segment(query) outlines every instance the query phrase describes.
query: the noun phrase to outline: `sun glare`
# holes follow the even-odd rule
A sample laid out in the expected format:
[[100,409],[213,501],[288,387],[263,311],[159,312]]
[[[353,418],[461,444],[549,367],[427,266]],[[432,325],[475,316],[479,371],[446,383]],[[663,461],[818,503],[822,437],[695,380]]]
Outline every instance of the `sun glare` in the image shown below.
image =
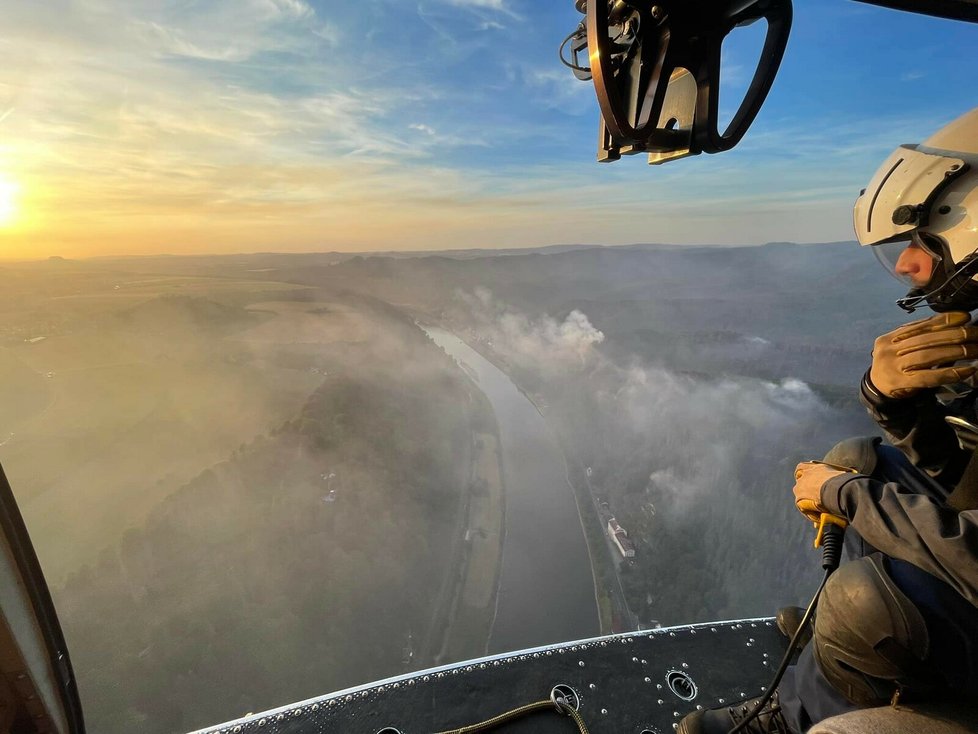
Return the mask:
[[12,226],[17,216],[17,196],[19,192],[19,186],[15,183],[4,177],[0,176],[0,227]]

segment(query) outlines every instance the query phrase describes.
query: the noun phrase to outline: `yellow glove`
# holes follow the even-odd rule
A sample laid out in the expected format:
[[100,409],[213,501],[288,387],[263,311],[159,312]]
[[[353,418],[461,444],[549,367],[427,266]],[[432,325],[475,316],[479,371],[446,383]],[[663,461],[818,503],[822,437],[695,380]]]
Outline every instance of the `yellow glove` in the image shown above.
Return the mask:
[[978,364],[954,364],[978,357],[978,327],[968,326],[970,314],[963,312],[947,312],[909,323],[875,339],[870,378],[876,389],[885,396],[893,398],[906,398],[921,389],[937,387],[966,380],[978,371]]
[[842,474],[852,474],[853,470],[818,462],[811,461],[798,464],[794,474],[796,482],[793,489],[796,506],[800,512],[817,525],[821,515],[827,511],[821,504],[821,489],[826,481]]

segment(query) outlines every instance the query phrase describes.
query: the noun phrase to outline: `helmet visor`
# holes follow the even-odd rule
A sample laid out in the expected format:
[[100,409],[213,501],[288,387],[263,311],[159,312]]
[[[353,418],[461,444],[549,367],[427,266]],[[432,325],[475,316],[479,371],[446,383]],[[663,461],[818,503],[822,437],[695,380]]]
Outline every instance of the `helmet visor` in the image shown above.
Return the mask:
[[872,246],[874,255],[889,273],[902,283],[913,288],[925,287],[937,271],[942,258],[936,248],[928,245],[915,231],[910,241],[889,242]]

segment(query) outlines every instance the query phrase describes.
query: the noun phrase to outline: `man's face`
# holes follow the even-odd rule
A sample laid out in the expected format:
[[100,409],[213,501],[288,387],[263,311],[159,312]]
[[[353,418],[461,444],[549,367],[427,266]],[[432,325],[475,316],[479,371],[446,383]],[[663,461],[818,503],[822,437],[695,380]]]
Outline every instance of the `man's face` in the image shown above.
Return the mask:
[[901,253],[896,263],[895,270],[898,275],[909,278],[915,287],[923,287],[929,282],[933,274],[936,261],[932,255],[915,242],[911,242]]

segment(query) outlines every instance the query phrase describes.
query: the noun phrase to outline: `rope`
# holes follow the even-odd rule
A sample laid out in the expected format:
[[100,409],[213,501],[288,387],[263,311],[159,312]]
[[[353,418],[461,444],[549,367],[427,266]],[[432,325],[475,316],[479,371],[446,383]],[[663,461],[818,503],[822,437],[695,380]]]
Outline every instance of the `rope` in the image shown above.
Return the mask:
[[493,729],[503,724],[534,712],[546,710],[558,712],[569,716],[574,720],[580,734],[589,734],[586,726],[579,713],[571,705],[561,702],[556,703],[552,700],[543,700],[517,708],[499,715],[483,722],[439,733],[437,734],[475,734]]

